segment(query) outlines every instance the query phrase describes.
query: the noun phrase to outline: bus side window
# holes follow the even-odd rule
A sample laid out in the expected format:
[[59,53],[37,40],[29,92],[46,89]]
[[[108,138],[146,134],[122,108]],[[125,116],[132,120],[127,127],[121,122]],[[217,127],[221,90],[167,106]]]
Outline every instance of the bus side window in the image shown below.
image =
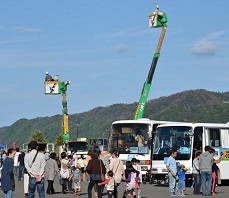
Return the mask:
[[210,141],[209,140],[210,146],[215,147],[219,147],[221,146],[220,137],[220,130],[218,129],[209,129],[209,133]]
[[202,140],[203,128],[201,127],[196,127],[194,130],[194,139],[193,143],[194,141],[193,147],[194,145],[194,151],[198,150],[202,150]]

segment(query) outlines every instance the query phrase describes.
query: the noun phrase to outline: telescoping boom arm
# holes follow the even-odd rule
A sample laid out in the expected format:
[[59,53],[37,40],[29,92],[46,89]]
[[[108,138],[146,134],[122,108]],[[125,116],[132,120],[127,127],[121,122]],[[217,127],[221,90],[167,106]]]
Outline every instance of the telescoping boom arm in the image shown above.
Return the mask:
[[143,86],[139,102],[135,115],[135,120],[143,117],[144,112],[146,104],[150,89],[154,72],[156,68],[157,63],[160,56],[160,52],[165,35],[167,26],[167,17],[165,13],[160,11],[159,12],[159,8],[157,5],[155,12],[149,15],[149,27],[156,28],[162,27],[162,29],[159,40],[156,50],[155,54],[154,54],[150,69],[148,76]]

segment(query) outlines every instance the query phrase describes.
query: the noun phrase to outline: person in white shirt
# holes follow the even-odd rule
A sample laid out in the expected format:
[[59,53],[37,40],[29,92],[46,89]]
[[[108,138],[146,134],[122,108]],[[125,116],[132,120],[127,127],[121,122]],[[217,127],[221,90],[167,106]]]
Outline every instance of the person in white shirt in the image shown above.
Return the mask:
[[77,166],[80,167],[81,174],[80,178],[81,177],[80,179],[82,180],[83,178],[83,181],[86,181],[85,172],[86,165],[83,154],[82,153],[79,160],[78,158]]
[[14,174],[17,179],[19,179],[19,167],[18,158],[20,154],[20,149],[18,148],[16,148],[16,153],[14,157]]
[[45,183],[44,178],[44,173],[46,160],[45,159],[45,155],[37,150],[38,149],[38,145],[36,141],[31,141],[29,145],[31,149],[31,152],[30,152],[25,155],[25,168],[27,169],[29,176],[30,174],[29,181],[29,197],[34,197],[35,191],[37,187],[38,195],[39,193],[39,198],[43,198],[45,197],[45,193],[44,184]]
[[109,170],[111,170],[113,172],[114,176],[115,183],[113,196],[115,197],[113,198],[118,198],[118,191],[117,189],[120,184],[122,180],[125,176],[124,175],[124,167],[123,162],[119,159],[119,155],[118,151],[114,150],[111,152],[112,158],[110,159]]

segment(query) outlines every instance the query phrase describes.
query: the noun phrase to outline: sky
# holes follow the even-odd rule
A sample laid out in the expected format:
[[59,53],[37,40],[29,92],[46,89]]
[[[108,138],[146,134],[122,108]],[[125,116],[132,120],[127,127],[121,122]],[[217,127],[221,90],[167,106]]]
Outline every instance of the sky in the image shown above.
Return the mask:
[[205,89],[210,91],[223,92],[228,91],[229,73],[229,28],[227,19],[229,19],[229,1],[201,0],[186,1],[180,0],[117,0],[113,1],[103,0],[85,0],[81,1],[71,0],[66,1],[56,0],[10,0],[12,1],[2,0],[0,4],[0,113],[0,127],[9,126],[21,118],[32,119],[38,117],[53,116],[62,113],[62,95],[48,95],[44,93],[44,84],[45,72],[47,71],[53,76],[59,73],[61,81],[70,81],[67,92],[68,111],[70,115],[87,111],[100,106],[104,107],[118,103],[128,104],[139,101],[143,84],[147,77],[160,34],[162,28],[148,28],[148,17],[155,9],[156,5],[159,5],[160,10],[166,13],[168,18],[168,26],[161,52],[154,75],[148,99],[150,100],[188,90]]

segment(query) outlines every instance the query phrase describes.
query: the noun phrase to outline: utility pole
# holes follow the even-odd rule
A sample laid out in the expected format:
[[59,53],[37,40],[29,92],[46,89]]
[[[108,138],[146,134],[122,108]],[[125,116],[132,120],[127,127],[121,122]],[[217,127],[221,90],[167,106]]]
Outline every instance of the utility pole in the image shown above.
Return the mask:
[[45,94],[52,94],[50,95],[62,94],[62,104],[63,110],[62,108],[63,118],[63,125],[62,123],[63,129],[63,140],[65,144],[68,143],[69,139],[69,129],[68,118],[67,99],[67,87],[70,83],[70,81],[66,81],[60,82],[60,79],[58,73],[53,79],[52,76],[47,72],[46,71],[45,82],[44,81],[45,89]]

